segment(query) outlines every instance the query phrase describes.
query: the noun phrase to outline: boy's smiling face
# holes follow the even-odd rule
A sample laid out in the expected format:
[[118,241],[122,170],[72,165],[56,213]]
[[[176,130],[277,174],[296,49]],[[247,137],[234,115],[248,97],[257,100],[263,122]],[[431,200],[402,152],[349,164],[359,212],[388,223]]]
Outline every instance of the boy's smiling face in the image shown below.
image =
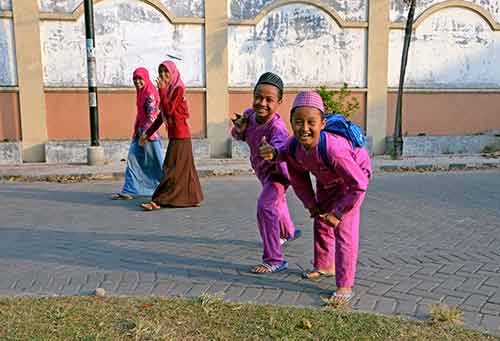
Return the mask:
[[326,121],[322,116],[321,111],[315,108],[309,107],[296,107],[291,116],[291,125],[294,135],[302,146],[306,149],[312,149],[318,144],[321,130],[324,128]]
[[257,121],[260,123],[267,122],[277,110],[282,101],[280,97],[279,90],[278,88],[272,85],[268,84],[259,84],[255,89],[254,93],[253,106],[253,110],[257,116]]

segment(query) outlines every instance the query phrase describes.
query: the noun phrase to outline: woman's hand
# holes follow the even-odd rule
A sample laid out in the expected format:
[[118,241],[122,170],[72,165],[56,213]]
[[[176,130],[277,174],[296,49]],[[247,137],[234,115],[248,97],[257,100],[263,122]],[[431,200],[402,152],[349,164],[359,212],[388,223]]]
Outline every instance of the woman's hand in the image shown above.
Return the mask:
[[143,133],[139,138],[139,141],[138,142],[140,146],[144,147],[148,141],[148,139],[147,135]]
[[158,77],[156,80],[157,85],[158,89],[165,89],[167,87],[168,83],[169,82],[161,77]]

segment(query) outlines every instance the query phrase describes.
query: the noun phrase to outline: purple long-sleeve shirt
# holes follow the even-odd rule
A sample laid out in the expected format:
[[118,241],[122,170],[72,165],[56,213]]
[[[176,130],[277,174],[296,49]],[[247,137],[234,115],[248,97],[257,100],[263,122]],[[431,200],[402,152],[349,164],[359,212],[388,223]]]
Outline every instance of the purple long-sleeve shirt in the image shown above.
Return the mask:
[[[327,154],[330,164],[326,166],[322,159],[317,146],[310,150],[306,150],[298,143],[294,159],[289,151],[290,139],[286,146],[280,150],[279,160],[287,161],[292,187],[299,198],[308,209],[316,205],[321,209],[325,210],[327,206],[332,207],[330,203],[334,202],[332,212],[340,219],[346,214],[361,200],[363,193],[367,190],[371,171],[371,163],[367,151],[363,148],[353,148],[348,140],[340,136],[326,133],[326,146]],[[314,191],[309,172],[315,176],[317,181],[317,195]]]
[[244,141],[249,145],[250,151],[250,158],[251,164],[257,176],[261,183],[265,183],[270,180],[272,181],[289,182],[289,176],[285,160],[276,162],[263,160],[259,154],[259,148],[264,135],[268,143],[273,146],[276,150],[280,150],[284,148],[288,140],[288,131],[284,122],[281,118],[278,113],[274,113],[272,118],[265,123],[261,124],[256,122],[256,116],[252,109],[248,109],[242,114],[248,118],[247,128],[242,134],[238,134],[233,126],[231,133],[235,139]]

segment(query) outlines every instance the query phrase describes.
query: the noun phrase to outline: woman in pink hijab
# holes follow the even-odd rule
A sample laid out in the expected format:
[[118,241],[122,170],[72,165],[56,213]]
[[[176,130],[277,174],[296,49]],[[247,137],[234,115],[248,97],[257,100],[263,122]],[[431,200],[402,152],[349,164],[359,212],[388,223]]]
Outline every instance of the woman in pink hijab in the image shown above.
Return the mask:
[[192,150],[191,135],[188,123],[189,112],[185,95],[185,87],[175,63],[171,61],[164,61],[158,67],[159,77],[157,81],[160,97],[160,106],[161,114],[140,138],[140,145],[147,145],[149,138],[158,130],[163,122],[167,128],[169,141],[163,168],[163,176],[159,185],[153,194],[151,201],[140,205],[145,210],[150,211],[165,207],[186,207],[199,206],[203,199],[203,195],[194,162]]
[[149,138],[149,144],[144,147],[139,145],[139,138],[151,125],[155,121],[159,115],[159,104],[160,98],[156,88],[150,79],[148,71],[145,68],[141,67],[135,70],[133,74],[133,82],[136,89],[136,101],[137,111],[132,140],[129,150],[127,161],[127,167],[125,173],[125,182],[121,192],[113,195],[111,199],[118,200],[122,200],[133,199],[133,196],[151,196],[158,185],[162,176],[162,144],[158,133],[152,134]]

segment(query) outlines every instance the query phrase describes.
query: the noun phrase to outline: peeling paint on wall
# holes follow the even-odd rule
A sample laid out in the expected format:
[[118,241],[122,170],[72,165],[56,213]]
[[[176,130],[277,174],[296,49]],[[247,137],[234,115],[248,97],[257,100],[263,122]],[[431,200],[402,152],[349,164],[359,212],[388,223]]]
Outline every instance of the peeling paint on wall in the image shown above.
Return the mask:
[[0,10],[12,10],[12,5],[11,0],[0,0]]
[[[182,61],[176,61],[187,86],[204,86],[204,56],[203,45],[204,33],[201,25],[172,25],[168,20],[152,7],[143,3],[124,0],[110,0],[96,4],[94,9],[95,13],[97,75],[99,86],[132,86],[131,76],[134,69],[140,66],[147,67],[153,78],[157,73],[157,67],[160,62],[168,58],[167,53],[182,58]],[[83,86],[87,84],[84,24],[83,16],[76,22],[64,22],[46,21],[41,23],[41,34],[42,56],[44,71],[44,81],[46,86]]]
[[[390,21],[405,21],[407,17],[408,7],[407,5],[404,5],[402,0],[391,0],[390,7]],[[471,3],[482,7],[491,14],[496,21],[500,23],[500,0],[464,0]],[[430,7],[436,4],[441,3],[447,0],[419,0],[416,2],[415,15],[416,17]]]
[[[204,0],[159,0],[163,5],[178,17],[204,17]],[[82,4],[83,0],[39,0],[39,7],[42,11],[53,12],[71,13],[79,6]],[[134,4],[142,1],[138,0],[129,0],[129,3]],[[0,0],[0,1],[11,1],[9,0]]]
[[178,17],[199,17],[204,18],[204,0],[160,0],[164,5]]
[[13,24],[11,19],[0,19],[0,86],[17,86],[17,74],[15,56],[15,52],[13,36]]
[[[345,20],[352,21],[367,21],[367,16],[368,0],[322,0],[326,5],[336,10],[339,15]],[[238,20],[250,19],[258,15],[263,8],[273,3],[276,0],[231,0],[230,7],[230,18]]]
[[[406,77],[406,86],[422,88],[499,88],[500,82],[500,32],[492,31],[487,23],[478,15],[470,11],[457,8],[449,8],[432,15],[417,28],[411,45]],[[399,72],[404,30],[392,30],[390,34],[389,67],[389,87],[397,87],[399,80]]]
[[74,11],[83,1],[81,0],[39,0],[39,7],[41,11],[50,12],[55,12],[70,13]]
[[345,82],[354,87],[365,87],[366,81],[366,29],[341,29],[331,17],[316,7],[302,4],[291,4],[279,8],[271,12],[256,27],[240,26],[230,26],[228,47],[229,55],[229,78],[230,86],[250,86],[254,84],[260,74],[267,71],[277,72],[289,86],[315,86],[323,84],[331,86],[337,86]]

